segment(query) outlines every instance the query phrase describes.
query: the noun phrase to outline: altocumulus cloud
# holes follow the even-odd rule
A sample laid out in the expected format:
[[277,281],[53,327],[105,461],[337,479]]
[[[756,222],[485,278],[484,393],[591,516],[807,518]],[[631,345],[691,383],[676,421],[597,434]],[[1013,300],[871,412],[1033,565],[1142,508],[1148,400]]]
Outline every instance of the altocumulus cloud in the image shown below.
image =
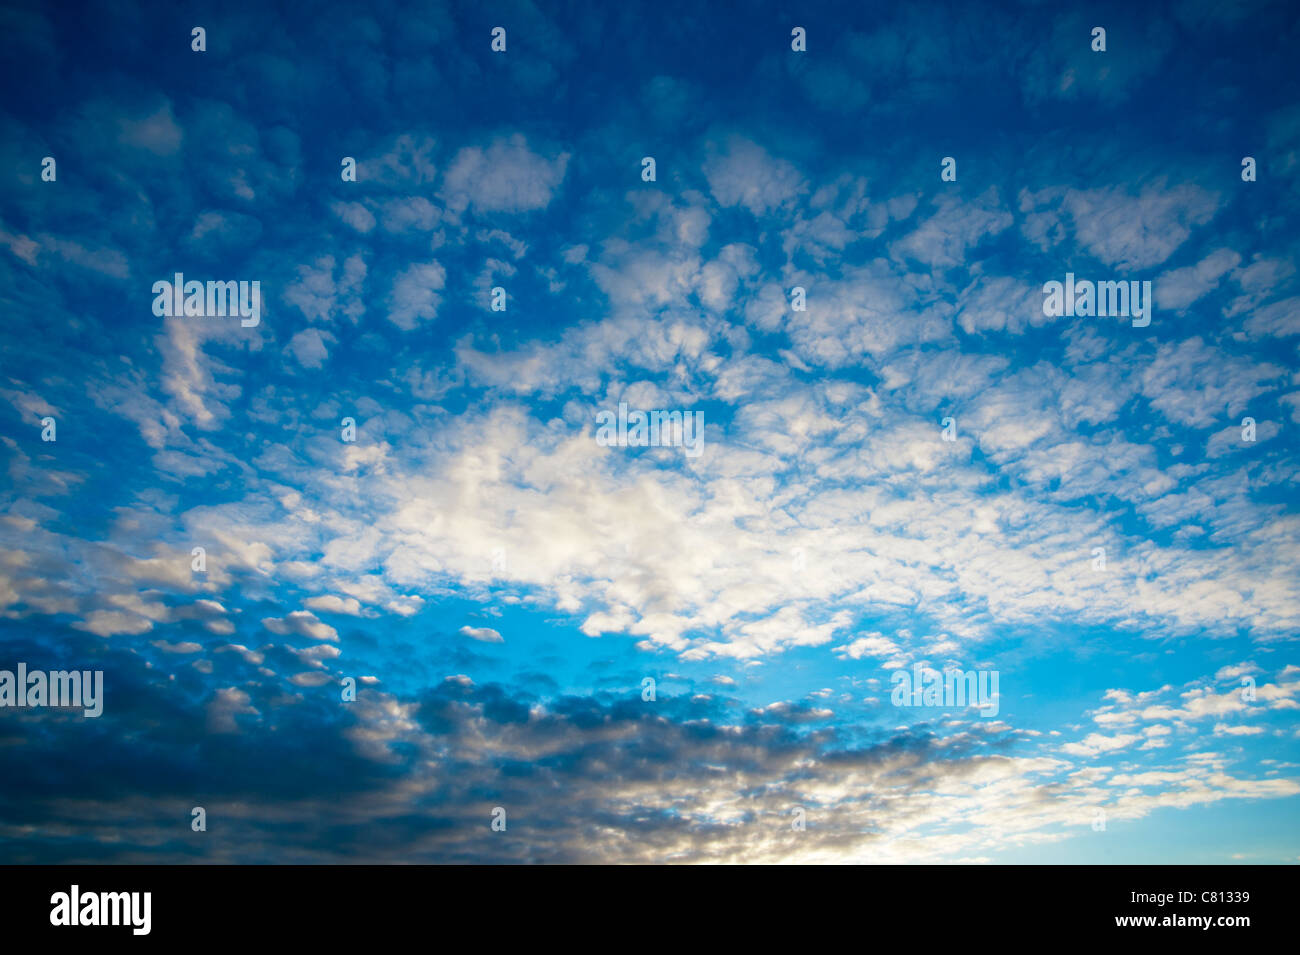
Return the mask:
[[[139,19],[91,9],[74,28],[34,6],[19,13],[2,79],[30,93],[0,116],[0,295],[6,368],[0,386],[0,628],[7,650],[34,667],[104,670],[105,714],[92,722],[47,709],[0,716],[0,772],[25,782],[0,794],[0,841],[6,861],[1017,861],[1032,858],[1189,862],[1190,847],[1231,857],[1236,836],[1297,854],[1241,805],[1296,802],[1300,529],[1296,485],[1300,118],[1279,9],[1174,3],[1168,14],[1112,13],[1110,51],[1092,54],[1083,14],[1014,5],[809,15],[809,52],[790,50],[788,14],[760,3],[742,20],[684,3],[515,10],[507,54],[493,54],[470,3],[435,4],[416,13],[380,0],[361,25],[343,8],[308,24],[271,7],[210,21],[206,54],[164,32],[156,3]],[[180,271],[198,281],[260,281],[261,323],[151,314],[149,286]],[[967,707],[893,707],[890,674],[917,666],[1001,673],[997,719]],[[703,413],[705,453],[597,443],[596,415],[620,407]],[[1048,313],[1041,289],[1066,277],[1154,283],[1152,322]],[[1220,836],[1170,838],[1192,805]],[[213,824],[202,834],[187,826],[197,798]],[[1260,175],[1246,182],[1239,162],[1253,151]],[[1092,828],[1101,810],[1124,841]],[[1196,109],[1164,108],[1171,87]]]

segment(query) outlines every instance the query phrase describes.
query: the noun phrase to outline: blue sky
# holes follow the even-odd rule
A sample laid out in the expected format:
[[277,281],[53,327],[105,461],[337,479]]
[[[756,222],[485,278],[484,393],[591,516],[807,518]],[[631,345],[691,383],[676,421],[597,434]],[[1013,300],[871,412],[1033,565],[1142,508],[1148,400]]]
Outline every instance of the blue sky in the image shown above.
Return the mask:
[[[1293,862],[1300,858],[1299,283],[1300,109],[1291,57],[1300,29],[1285,4],[1060,7],[1057,3],[850,5],[549,4],[367,4],[306,17],[294,4],[122,4],[111,7],[6,4],[0,121],[0,355],[0,667],[103,669],[104,716],[0,708],[0,857],[6,861],[1107,862]],[[999,673],[998,709],[893,706],[891,674],[915,666]],[[595,415],[628,407],[704,412],[704,449],[603,447]],[[259,281],[260,321],[153,313],[155,281]],[[1152,319],[1045,315],[1044,283],[1151,282]]]

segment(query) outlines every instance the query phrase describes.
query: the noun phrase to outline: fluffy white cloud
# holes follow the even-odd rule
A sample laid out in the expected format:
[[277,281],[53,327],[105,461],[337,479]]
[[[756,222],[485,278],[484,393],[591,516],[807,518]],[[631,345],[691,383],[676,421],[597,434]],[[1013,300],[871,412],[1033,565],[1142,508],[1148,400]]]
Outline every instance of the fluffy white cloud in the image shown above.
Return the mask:
[[714,197],[723,207],[742,206],[757,216],[766,215],[791,200],[804,189],[803,179],[796,168],[789,162],[771,156],[761,147],[749,140],[737,137],[729,140],[721,150],[714,149],[706,160],[703,169]]
[[475,628],[467,625],[460,627],[459,634],[480,642],[491,643],[505,643],[504,639],[500,633],[494,629],[485,627],[481,628]]
[[414,264],[402,271],[395,280],[390,298],[389,321],[404,331],[412,330],[420,323],[434,320],[442,298],[438,293],[445,287],[446,271],[437,261],[426,264]]
[[273,633],[283,636],[295,635],[308,637],[315,640],[338,641],[338,633],[334,628],[322,622],[311,611],[294,611],[282,618],[264,618],[262,624]]
[[459,151],[444,176],[442,194],[449,209],[459,212],[471,207],[478,212],[498,212],[517,213],[545,208],[564,177],[569,158],[569,153],[561,153],[549,160],[531,151],[524,136],[516,135],[495,142],[487,148],[467,147]]

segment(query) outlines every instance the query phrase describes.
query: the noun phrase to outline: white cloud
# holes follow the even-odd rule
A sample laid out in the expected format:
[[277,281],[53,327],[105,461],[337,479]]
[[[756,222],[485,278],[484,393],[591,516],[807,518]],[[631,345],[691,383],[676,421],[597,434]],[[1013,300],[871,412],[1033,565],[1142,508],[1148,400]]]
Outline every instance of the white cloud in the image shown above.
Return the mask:
[[361,603],[353,597],[341,598],[335,595],[330,594],[309,598],[304,605],[313,610],[359,616],[361,612]]
[[1111,737],[1096,733],[1091,733],[1080,742],[1061,745],[1062,751],[1071,755],[1090,757],[1125,748],[1140,740],[1141,736],[1134,734],[1121,734]]
[[1002,207],[996,188],[990,187],[973,200],[964,201],[953,196],[943,195],[935,200],[936,211],[932,216],[919,224],[915,230],[890,248],[893,254],[908,256],[933,267],[970,266],[971,251],[985,238],[996,235],[1012,225],[1014,217]]
[[264,618],[262,624],[273,633],[283,636],[294,635],[304,636],[316,640],[338,641],[338,633],[334,628],[322,622],[311,611],[294,611],[282,618]]
[[1229,249],[1220,249],[1205,258],[1195,265],[1173,270],[1162,275],[1153,284],[1158,308],[1181,311],[1218,286],[1222,278],[1240,263],[1241,255]]
[[803,179],[791,163],[771,157],[763,148],[746,139],[736,137],[729,140],[722,151],[713,150],[705,161],[703,169],[714,197],[723,207],[742,206],[758,217],[775,210],[791,200],[804,189]]
[[564,177],[569,158],[569,153],[561,153],[550,161],[531,151],[524,137],[517,134],[507,139],[498,140],[485,150],[478,147],[467,147],[459,151],[444,177],[442,193],[449,208],[458,212],[472,206],[476,212],[526,212],[546,207]]
[[419,323],[433,320],[436,316],[442,297],[437,293],[444,288],[446,277],[445,269],[436,261],[426,264],[415,264],[406,268],[395,280],[390,300],[389,320],[398,327],[406,331],[414,329]]
[[481,642],[492,643],[505,643],[504,639],[500,633],[494,629],[490,628],[474,628],[467,625],[460,627],[459,634]]
[[[1024,230],[1026,237],[1048,248],[1064,240],[1067,223],[1080,243],[1107,266],[1126,271],[1149,269],[1166,261],[1190,236],[1194,228],[1207,224],[1218,211],[1218,196],[1190,183],[1172,186],[1158,180],[1133,191],[1117,185],[1086,190],[1068,189],[1047,189],[1034,193],[1022,191],[1019,205],[1025,215]],[[1139,278],[1121,275],[1115,278]]]
[[309,328],[297,333],[286,347],[302,367],[314,369],[320,368],[328,357],[328,344],[336,341],[333,335],[313,328]]

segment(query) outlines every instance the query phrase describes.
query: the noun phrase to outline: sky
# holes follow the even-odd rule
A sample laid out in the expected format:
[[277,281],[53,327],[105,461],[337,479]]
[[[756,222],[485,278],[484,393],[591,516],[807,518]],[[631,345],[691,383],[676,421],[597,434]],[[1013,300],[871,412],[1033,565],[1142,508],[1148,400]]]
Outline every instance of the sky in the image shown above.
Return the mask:
[[[305,9],[296,3],[6,3],[0,28],[0,669],[103,671],[103,715],[65,707],[0,707],[0,862],[1103,863],[1300,862],[1300,277],[1299,16],[1285,3],[1072,4],[374,3]],[[167,313],[155,283],[258,282],[256,317]],[[619,446],[598,430],[622,406],[703,420],[698,445]],[[996,675],[994,698],[897,706],[894,675],[929,670]],[[1151,290],[1121,315],[1047,308],[1051,282]]]

